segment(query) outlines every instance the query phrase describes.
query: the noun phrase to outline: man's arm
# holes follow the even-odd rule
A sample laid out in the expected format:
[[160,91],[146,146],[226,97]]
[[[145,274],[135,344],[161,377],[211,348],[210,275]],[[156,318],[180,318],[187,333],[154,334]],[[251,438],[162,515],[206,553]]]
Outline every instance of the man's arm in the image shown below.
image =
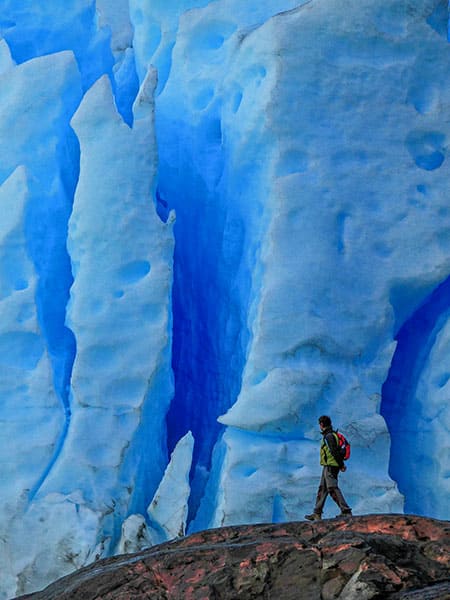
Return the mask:
[[334,433],[330,432],[325,437],[325,441],[329,448],[332,455],[338,464],[338,465],[341,470],[344,466],[344,463],[341,451],[340,450]]

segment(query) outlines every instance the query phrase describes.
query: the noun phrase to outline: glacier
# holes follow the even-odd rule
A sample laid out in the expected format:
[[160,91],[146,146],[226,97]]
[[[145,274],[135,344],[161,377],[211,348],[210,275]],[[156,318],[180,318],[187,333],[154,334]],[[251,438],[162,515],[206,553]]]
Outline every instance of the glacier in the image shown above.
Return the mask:
[[[231,524],[297,520],[311,510],[319,477],[317,416],[326,412],[352,442],[352,456],[341,486],[355,513],[410,512],[449,520],[450,466],[449,352],[450,334],[450,210],[448,205],[450,84],[449,8],[446,0],[325,0],[173,0],[76,0],[48,2],[1,0],[0,34],[0,418],[1,424],[0,599],[42,588],[51,581],[98,558],[135,550],[194,531]],[[325,516],[336,514],[330,502]]]

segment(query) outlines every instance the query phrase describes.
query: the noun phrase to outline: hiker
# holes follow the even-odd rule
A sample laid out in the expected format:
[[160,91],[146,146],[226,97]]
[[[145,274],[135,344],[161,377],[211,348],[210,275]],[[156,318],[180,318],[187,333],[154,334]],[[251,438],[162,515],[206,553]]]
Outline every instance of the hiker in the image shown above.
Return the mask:
[[338,477],[339,471],[345,471],[344,458],[338,443],[338,436],[333,430],[330,417],[326,415],[321,415],[318,420],[323,438],[320,450],[320,463],[323,467],[322,475],[317,494],[316,502],[313,513],[305,516],[306,519],[312,521],[321,519],[324,506],[328,493],[334,501],[339,507],[341,511],[340,516],[351,516],[352,512],[338,486]]

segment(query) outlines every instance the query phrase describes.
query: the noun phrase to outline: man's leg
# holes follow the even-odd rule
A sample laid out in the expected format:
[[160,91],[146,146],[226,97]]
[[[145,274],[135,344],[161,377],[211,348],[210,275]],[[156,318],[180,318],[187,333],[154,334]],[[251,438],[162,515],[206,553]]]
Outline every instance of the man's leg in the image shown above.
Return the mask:
[[351,515],[351,509],[348,505],[338,485],[338,477],[339,471],[338,467],[328,467],[325,476],[325,481],[327,488],[328,492],[331,497],[341,510],[341,514],[346,514]]
[[328,495],[327,487],[324,474],[326,466],[324,467],[321,478],[319,486],[317,493],[316,501],[314,510],[312,514],[305,515],[305,519],[312,521],[316,520],[320,520],[323,511],[323,507],[326,499]]
[[326,499],[328,495],[328,491],[326,481],[325,473],[326,467],[324,467],[322,471],[322,475],[317,493],[314,511],[314,514],[322,515],[323,510]]

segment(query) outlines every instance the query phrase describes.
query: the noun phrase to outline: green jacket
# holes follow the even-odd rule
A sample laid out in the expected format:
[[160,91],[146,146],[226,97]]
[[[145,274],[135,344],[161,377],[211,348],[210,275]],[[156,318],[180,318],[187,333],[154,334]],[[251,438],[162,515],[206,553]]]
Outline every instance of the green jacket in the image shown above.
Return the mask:
[[323,466],[332,466],[341,468],[344,463],[338,445],[338,438],[331,428],[328,428],[322,432],[323,438],[320,450],[320,464]]

